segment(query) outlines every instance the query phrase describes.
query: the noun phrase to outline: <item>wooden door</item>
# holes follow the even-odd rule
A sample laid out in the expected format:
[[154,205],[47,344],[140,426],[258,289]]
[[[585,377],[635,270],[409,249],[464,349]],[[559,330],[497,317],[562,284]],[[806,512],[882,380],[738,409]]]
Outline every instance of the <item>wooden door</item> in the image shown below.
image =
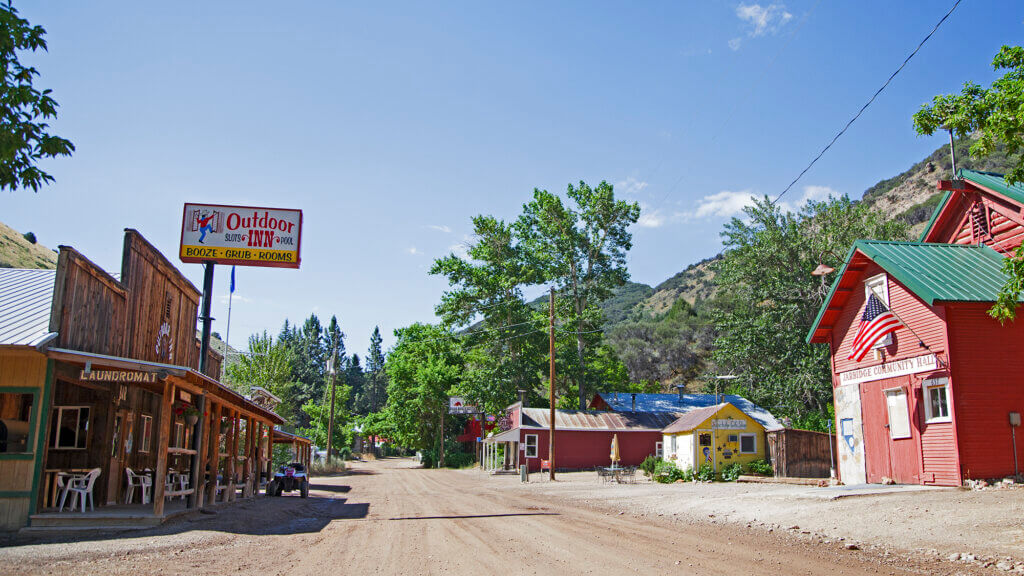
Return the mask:
[[920,477],[920,455],[918,445],[918,431],[916,425],[916,403],[906,382],[907,378],[895,378],[861,384],[861,397],[866,473],[868,483],[881,483],[884,477],[901,484],[918,484]]
[[130,451],[126,445],[132,442],[134,425],[133,414],[125,409],[119,409],[114,413],[111,439],[110,456],[107,473],[107,504],[115,504],[121,501],[122,488],[126,483],[125,473],[124,469],[126,465],[126,451]]

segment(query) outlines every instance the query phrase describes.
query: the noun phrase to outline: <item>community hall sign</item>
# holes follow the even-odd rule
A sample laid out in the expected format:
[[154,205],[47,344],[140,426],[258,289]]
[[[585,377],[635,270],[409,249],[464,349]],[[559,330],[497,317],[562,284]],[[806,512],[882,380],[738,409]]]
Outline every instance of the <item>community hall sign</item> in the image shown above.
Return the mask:
[[938,362],[934,353],[901,360],[890,362],[855,370],[839,373],[840,385],[852,384],[889,378],[938,369]]
[[186,203],[184,207],[180,251],[180,260],[189,263],[213,262],[219,264],[291,268],[299,268],[300,260],[302,210]]

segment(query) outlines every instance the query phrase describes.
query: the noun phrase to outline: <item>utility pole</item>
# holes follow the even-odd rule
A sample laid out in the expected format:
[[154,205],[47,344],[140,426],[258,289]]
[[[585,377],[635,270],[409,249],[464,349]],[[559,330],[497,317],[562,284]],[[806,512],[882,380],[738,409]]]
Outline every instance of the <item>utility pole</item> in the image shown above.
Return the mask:
[[332,351],[332,355],[328,362],[328,371],[330,378],[331,396],[329,424],[327,434],[327,440],[326,463],[330,464],[332,451],[332,436],[334,426],[335,406],[335,389],[337,364],[337,347]]
[[440,433],[438,465],[438,469],[444,467],[444,421],[445,411],[442,407],[440,418]]
[[550,359],[549,370],[549,395],[550,405],[549,428],[549,451],[548,455],[549,465],[549,480],[555,480],[555,343],[554,328],[555,308],[554,304],[555,298],[555,289],[551,286],[549,300],[549,355]]

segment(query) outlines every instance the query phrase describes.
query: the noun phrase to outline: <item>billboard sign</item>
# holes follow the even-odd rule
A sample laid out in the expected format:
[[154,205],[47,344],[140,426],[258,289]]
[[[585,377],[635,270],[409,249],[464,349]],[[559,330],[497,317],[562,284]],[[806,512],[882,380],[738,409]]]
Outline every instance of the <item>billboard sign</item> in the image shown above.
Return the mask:
[[463,397],[449,397],[449,407],[448,414],[473,414],[481,412],[474,406],[466,406]]
[[299,268],[300,260],[302,210],[186,203],[184,208],[179,256],[182,262],[199,263],[210,261],[221,264],[270,267]]

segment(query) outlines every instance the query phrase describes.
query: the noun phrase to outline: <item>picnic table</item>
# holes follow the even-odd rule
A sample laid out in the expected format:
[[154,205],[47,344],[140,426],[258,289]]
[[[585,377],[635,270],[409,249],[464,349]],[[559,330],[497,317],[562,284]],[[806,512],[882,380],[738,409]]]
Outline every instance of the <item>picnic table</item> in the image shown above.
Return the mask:
[[635,483],[635,474],[637,467],[633,466],[624,467],[618,466],[610,467],[596,467],[599,478],[605,482],[628,483]]

